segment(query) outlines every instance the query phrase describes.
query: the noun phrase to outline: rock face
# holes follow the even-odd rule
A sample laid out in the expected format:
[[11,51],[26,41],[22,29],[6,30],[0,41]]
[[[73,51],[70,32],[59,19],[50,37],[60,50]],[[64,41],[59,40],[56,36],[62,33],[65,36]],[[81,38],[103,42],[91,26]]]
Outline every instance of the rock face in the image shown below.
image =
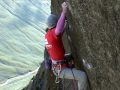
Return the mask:
[[[92,90],[120,90],[120,31],[119,33],[120,27],[120,1],[118,0],[68,0],[69,6],[69,12],[67,18],[68,18],[69,26],[69,30],[66,30],[66,34],[68,41],[70,45],[71,51],[75,59],[74,62],[77,68],[85,70],[88,77],[89,82],[91,89]],[[53,12],[57,14],[61,12],[59,5],[64,0],[52,0],[52,4],[51,8]],[[67,45],[69,44],[65,44],[65,46]]]
[[[120,1],[116,0],[115,1],[111,0],[68,0],[69,4],[69,7],[70,11],[68,15],[70,29],[68,30],[67,31],[69,38],[72,52],[75,58],[75,63],[79,63],[75,66],[80,67],[80,63],[77,62],[82,62],[83,58],[87,63],[92,65],[92,67],[93,68],[89,69],[85,67],[84,68],[87,73],[90,83],[91,89],[94,90],[119,90],[120,88],[120,71],[119,66],[120,68],[120,61],[119,63],[120,57],[120,32],[119,34],[120,26]],[[53,11],[57,11],[59,8],[56,7],[57,3],[58,3],[57,0],[56,1],[52,0],[52,9]]]

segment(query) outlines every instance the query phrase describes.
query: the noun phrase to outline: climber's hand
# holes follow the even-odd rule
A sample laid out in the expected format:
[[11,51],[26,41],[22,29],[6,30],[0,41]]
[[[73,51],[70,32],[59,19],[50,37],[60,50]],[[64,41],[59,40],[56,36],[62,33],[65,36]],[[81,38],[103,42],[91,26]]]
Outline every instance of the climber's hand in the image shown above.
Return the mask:
[[66,3],[67,2],[63,2],[62,4],[62,8],[64,13],[67,13],[67,9],[68,7]]

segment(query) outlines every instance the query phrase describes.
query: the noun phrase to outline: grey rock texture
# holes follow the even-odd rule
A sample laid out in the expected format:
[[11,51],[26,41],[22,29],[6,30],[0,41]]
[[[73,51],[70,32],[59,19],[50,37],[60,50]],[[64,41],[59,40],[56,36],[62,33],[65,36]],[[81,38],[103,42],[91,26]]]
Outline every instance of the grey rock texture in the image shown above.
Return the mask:
[[[70,40],[71,49],[74,56],[76,58],[75,61],[77,67],[80,67],[80,61],[82,65],[82,61],[83,59],[89,64],[93,66],[91,67],[93,68],[89,69],[85,67],[84,68],[88,76],[90,83],[91,89],[94,90],[120,90],[120,68],[119,70],[120,64],[120,31],[119,33],[120,27],[120,1],[118,0],[72,0],[68,0],[69,4],[69,10],[70,8],[68,15],[69,26],[70,28],[67,32],[68,36],[70,37],[69,42]],[[56,2],[53,0],[52,1],[52,10],[54,11],[56,11],[60,8],[55,8],[58,2]]]
[[[89,82],[91,89],[92,90],[120,90],[120,31],[119,33],[120,27],[120,0],[68,0],[69,6],[68,18],[69,26],[69,30],[66,30],[66,37],[68,38],[68,42],[70,45],[71,51],[73,55],[75,58],[74,62],[76,66],[76,68],[85,70],[88,77]],[[60,9],[59,4],[64,0],[60,0],[57,2],[58,0],[51,0],[52,6],[51,5],[52,12],[57,13],[55,14],[60,14]],[[66,47],[69,44],[65,44]],[[66,49],[68,51],[69,51],[67,47]],[[90,65],[91,67],[88,66]]]

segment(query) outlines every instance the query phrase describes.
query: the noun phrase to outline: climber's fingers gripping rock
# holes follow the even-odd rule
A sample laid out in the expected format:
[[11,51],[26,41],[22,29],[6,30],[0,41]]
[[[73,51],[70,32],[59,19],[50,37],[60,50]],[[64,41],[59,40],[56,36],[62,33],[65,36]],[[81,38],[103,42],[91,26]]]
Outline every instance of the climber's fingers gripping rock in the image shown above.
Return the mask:
[[61,5],[64,13],[67,13],[68,6],[66,2],[63,2],[62,5]]

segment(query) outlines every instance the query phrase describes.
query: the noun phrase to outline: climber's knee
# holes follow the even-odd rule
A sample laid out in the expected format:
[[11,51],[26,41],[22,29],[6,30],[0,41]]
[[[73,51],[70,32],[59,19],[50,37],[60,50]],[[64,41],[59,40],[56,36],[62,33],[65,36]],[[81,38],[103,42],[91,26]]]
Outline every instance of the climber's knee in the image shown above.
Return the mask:
[[82,72],[81,74],[80,81],[84,83],[86,82],[87,78],[86,74],[84,73],[86,72]]
[[79,90],[87,90],[88,85],[87,81],[87,77],[85,73],[86,72],[82,72],[79,74],[81,74],[79,79],[78,82],[78,86]]

